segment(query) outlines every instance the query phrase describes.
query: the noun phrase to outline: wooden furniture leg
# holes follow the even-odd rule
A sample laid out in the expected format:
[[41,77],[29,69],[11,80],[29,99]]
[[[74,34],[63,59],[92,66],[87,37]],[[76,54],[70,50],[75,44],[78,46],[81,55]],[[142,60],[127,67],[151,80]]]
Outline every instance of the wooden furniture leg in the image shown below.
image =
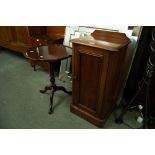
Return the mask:
[[41,93],[45,93],[47,90],[51,90],[52,89],[51,86],[45,86],[44,90],[40,90]]
[[34,71],[36,71],[36,65],[33,64],[32,66]]
[[44,90],[40,90],[41,93],[45,93],[47,90],[51,90],[50,99],[50,105],[49,112],[47,113],[52,114],[53,108],[52,109],[53,105],[53,102],[54,92],[60,90],[61,90],[70,95],[73,93],[71,91],[67,91],[64,87],[60,86],[56,86],[55,82],[54,67],[53,68],[54,65],[51,61],[50,63],[50,70],[49,68],[50,74],[50,79],[51,85],[49,86],[45,86]]
[[70,95],[72,95],[72,92],[71,91],[67,91],[64,87],[60,86],[56,86],[56,91],[59,90],[61,90]]

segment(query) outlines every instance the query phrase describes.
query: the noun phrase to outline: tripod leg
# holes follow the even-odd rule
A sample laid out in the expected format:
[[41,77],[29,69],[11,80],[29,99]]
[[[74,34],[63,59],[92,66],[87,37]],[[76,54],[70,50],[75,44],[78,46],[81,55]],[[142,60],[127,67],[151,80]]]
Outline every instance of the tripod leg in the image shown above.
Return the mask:
[[44,93],[48,90],[51,90],[53,88],[50,86],[45,86],[44,90],[40,90],[40,93]]
[[53,110],[53,100],[54,92],[55,92],[53,87],[51,92],[50,99],[50,105],[49,112],[47,113],[52,114]]
[[49,114],[52,114],[53,110],[53,99],[54,93],[56,90],[55,78],[54,71],[53,65],[54,67],[54,65],[51,61],[50,63],[50,67],[49,71],[50,75],[51,89],[50,101],[50,105]]
[[72,95],[72,92],[71,91],[67,91],[64,87],[60,86],[56,86],[56,90],[61,90],[70,95]]

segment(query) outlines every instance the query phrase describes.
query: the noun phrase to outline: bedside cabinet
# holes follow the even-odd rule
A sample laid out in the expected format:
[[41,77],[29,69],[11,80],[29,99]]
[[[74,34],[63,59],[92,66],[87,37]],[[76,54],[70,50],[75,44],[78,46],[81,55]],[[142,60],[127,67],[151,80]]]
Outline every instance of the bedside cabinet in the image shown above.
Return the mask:
[[102,127],[106,119],[112,111],[116,104],[117,98],[119,92],[119,88],[121,85],[121,78],[127,47],[130,41],[123,33],[104,31],[97,30],[89,36],[82,37],[72,40],[73,46],[72,68],[73,88],[73,101],[70,108],[72,112],[99,127]]

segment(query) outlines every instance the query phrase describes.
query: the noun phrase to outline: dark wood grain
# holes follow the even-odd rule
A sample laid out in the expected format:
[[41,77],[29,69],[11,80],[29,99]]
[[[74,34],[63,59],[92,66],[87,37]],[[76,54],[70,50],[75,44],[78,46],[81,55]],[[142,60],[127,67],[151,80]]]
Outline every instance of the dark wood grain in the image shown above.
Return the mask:
[[[3,47],[7,48],[15,52],[17,52],[23,54],[31,47],[37,46],[38,44],[39,43],[41,45],[45,45],[45,43],[53,43],[62,44],[63,42],[64,36],[65,26],[0,26],[0,46]],[[31,65],[33,66],[34,70],[36,70],[36,64],[37,66],[41,66],[44,68],[48,70],[49,69],[49,65],[45,62],[40,62],[34,61],[36,62],[31,61]],[[59,68],[60,64],[58,62],[57,68]],[[39,39],[39,42],[37,40]]]
[[47,27],[49,26],[0,26],[0,46],[10,49],[16,52],[25,53],[29,47],[30,48],[32,45],[31,43],[30,45],[30,40],[29,38],[33,37],[37,39],[38,38],[46,40],[46,39],[54,41],[57,43],[61,43],[63,42],[65,27],[57,26],[51,27],[53,26]]
[[64,46],[63,45],[55,44],[48,44],[46,45],[42,45],[35,47],[31,48],[25,53],[25,57],[26,57],[32,61],[43,62],[45,62],[49,64],[49,72],[51,85],[49,86],[45,86],[44,90],[40,90],[41,93],[45,93],[47,90],[51,90],[50,99],[50,103],[49,114],[52,114],[53,110],[53,101],[54,93],[59,90],[63,91],[71,95],[73,93],[68,91],[63,87],[62,86],[58,86],[55,84],[55,80],[54,69],[56,63],[62,61],[60,60],[66,59],[70,57],[71,57],[71,53],[72,49]]
[[47,26],[46,30],[47,28],[47,34],[51,39],[56,40],[59,38],[63,39],[65,34],[65,26]]
[[52,61],[53,62],[62,60],[67,58],[71,56],[72,50],[71,48],[63,46],[64,45],[54,44],[48,44],[50,45],[46,45],[44,46],[42,45],[38,47],[35,47],[31,48],[27,51],[25,56],[32,60],[42,61],[46,61],[46,62],[50,61],[50,62]]
[[[31,37],[32,29],[31,30],[29,26],[10,26],[6,27],[0,27],[0,33],[1,31],[0,40],[0,46],[7,48],[16,52],[22,53],[26,52],[27,49],[31,47],[29,43],[29,38]],[[39,28],[41,32],[41,29],[45,29],[43,27],[39,26],[38,25],[37,31]],[[32,30],[35,31],[35,29]]]
[[78,38],[73,40],[73,101],[71,105],[71,111],[76,114],[94,124],[98,126],[98,127],[102,127],[106,119],[112,111],[114,106],[116,105],[117,98],[119,93],[119,87],[121,87],[121,78],[123,70],[123,67],[125,59],[127,46],[130,41],[124,34],[115,32],[101,31],[96,31],[91,36]]
[[0,26],[0,40],[5,41],[3,42],[7,42],[11,41],[13,36],[12,37],[10,26]]

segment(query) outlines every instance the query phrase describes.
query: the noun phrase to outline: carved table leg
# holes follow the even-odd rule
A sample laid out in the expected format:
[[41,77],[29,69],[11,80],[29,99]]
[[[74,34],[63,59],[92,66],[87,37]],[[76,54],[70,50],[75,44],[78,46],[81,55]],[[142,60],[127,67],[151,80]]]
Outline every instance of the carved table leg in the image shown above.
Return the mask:
[[72,91],[67,91],[64,87],[60,86],[56,86],[56,90],[61,90],[70,95],[72,95]]
[[49,69],[50,73],[50,76],[51,88],[50,103],[50,105],[49,114],[53,114],[52,113],[53,99],[54,93],[56,90],[55,78],[54,71],[54,63],[53,65],[50,61],[50,71]]
[[31,67],[33,67],[33,70],[36,71],[37,71],[36,66],[34,63],[34,61],[30,60]]
[[49,75],[50,73],[50,79],[51,85],[49,86],[47,86],[43,89],[45,90],[40,90],[41,93],[45,93],[47,90],[51,90],[50,101],[50,105],[49,112],[47,113],[52,114],[52,109],[53,111],[52,105],[53,107],[53,102],[54,92],[60,90],[64,91],[66,93],[71,95],[73,93],[71,91],[67,91],[64,87],[60,86],[56,86],[55,81],[54,68],[54,64],[52,62],[48,62],[50,63]]
[[36,65],[32,65],[34,71],[38,71],[36,69]]
[[53,88],[52,89],[50,97],[50,105],[49,112],[47,113],[52,114],[53,110],[53,100],[54,92],[55,92]]
[[53,88],[50,86],[45,86],[44,90],[40,90],[41,93],[45,93],[47,90],[51,90]]

